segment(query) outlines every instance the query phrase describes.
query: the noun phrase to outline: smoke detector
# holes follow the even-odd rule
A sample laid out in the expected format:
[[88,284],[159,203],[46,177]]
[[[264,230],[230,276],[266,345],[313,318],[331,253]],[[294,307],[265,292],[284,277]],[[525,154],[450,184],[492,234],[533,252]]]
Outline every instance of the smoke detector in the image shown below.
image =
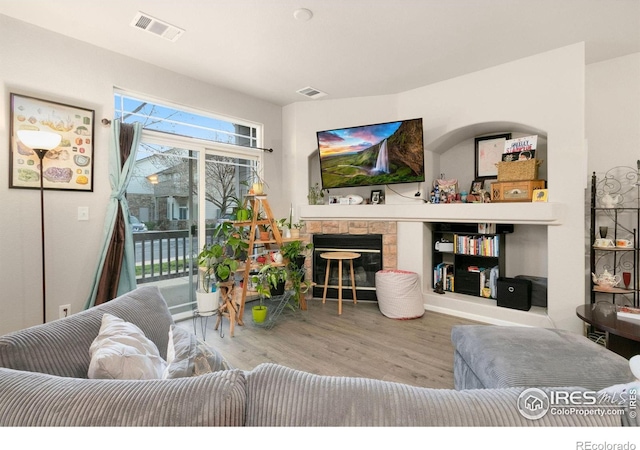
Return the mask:
[[185,30],[155,18],[142,12],[138,12],[131,23],[131,26],[148,32],[168,40],[174,43],[185,31]]
[[328,94],[312,87],[307,87],[303,88],[296,91],[298,93],[309,98],[315,99],[326,96]]

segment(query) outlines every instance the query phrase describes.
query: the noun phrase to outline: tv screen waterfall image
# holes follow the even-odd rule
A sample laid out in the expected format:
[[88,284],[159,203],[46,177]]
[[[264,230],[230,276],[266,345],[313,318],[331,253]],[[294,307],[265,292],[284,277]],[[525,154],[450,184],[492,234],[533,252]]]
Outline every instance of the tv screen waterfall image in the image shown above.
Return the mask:
[[317,132],[322,184],[323,189],[347,187],[394,184],[424,181],[424,152],[422,119],[412,119],[393,122],[322,131]]

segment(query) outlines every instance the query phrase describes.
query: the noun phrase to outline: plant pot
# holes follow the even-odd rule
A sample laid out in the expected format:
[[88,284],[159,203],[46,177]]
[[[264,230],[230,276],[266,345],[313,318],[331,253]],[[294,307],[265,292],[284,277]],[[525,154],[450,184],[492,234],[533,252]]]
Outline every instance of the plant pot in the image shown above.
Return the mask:
[[284,294],[285,288],[285,281],[280,281],[282,282],[278,282],[277,286],[275,288],[271,287],[270,291],[272,296],[279,296]]
[[304,281],[305,277],[304,267],[306,258],[307,257],[303,255],[299,255],[295,257],[295,258],[292,262],[292,264],[297,270],[301,272],[301,281]]
[[249,211],[246,209],[239,209],[236,214],[236,219],[239,221],[247,221],[249,217]]
[[252,187],[254,195],[262,195],[264,192],[264,184],[262,183],[253,183]]
[[252,308],[252,312],[253,320],[255,323],[262,323],[266,320],[267,314],[268,311],[266,306],[258,305],[260,306],[255,306]]
[[270,232],[268,231],[260,231],[260,240],[262,241],[266,241],[270,240]]
[[300,237],[300,230],[295,228],[290,230],[291,238],[295,238],[296,239]]
[[203,316],[206,315],[212,315],[217,309],[219,301],[219,291],[211,292],[201,292],[197,291],[196,293],[197,307],[199,315]]

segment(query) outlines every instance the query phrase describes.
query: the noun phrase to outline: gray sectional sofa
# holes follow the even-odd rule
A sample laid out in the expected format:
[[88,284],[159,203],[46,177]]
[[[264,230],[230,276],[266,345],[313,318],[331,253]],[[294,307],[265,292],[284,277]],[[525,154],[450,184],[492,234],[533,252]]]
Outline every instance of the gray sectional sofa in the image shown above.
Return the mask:
[[[89,348],[100,330],[103,315],[107,313],[137,325],[156,345],[162,357],[167,358],[168,332],[173,322],[163,298],[156,287],[141,287],[108,303],[47,324],[36,326],[0,337],[0,425],[7,426],[368,426],[620,426],[620,416],[549,415],[534,420],[524,417],[518,410],[519,398],[525,387],[461,390],[429,389],[371,379],[321,376],[274,364],[261,364],[249,372],[228,367],[220,355],[212,349],[209,357],[216,369],[212,372],[172,379],[122,380],[87,378],[90,361]],[[554,387],[544,387],[543,392],[551,392]]]

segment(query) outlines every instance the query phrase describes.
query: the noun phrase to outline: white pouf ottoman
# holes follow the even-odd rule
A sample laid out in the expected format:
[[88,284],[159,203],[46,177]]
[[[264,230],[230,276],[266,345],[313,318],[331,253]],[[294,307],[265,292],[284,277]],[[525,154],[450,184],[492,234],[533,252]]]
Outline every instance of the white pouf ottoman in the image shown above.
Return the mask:
[[419,280],[418,274],[414,272],[399,270],[379,270],[375,275],[376,294],[378,301],[378,305],[381,313],[387,317],[395,319],[412,319],[422,317],[425,312]]

